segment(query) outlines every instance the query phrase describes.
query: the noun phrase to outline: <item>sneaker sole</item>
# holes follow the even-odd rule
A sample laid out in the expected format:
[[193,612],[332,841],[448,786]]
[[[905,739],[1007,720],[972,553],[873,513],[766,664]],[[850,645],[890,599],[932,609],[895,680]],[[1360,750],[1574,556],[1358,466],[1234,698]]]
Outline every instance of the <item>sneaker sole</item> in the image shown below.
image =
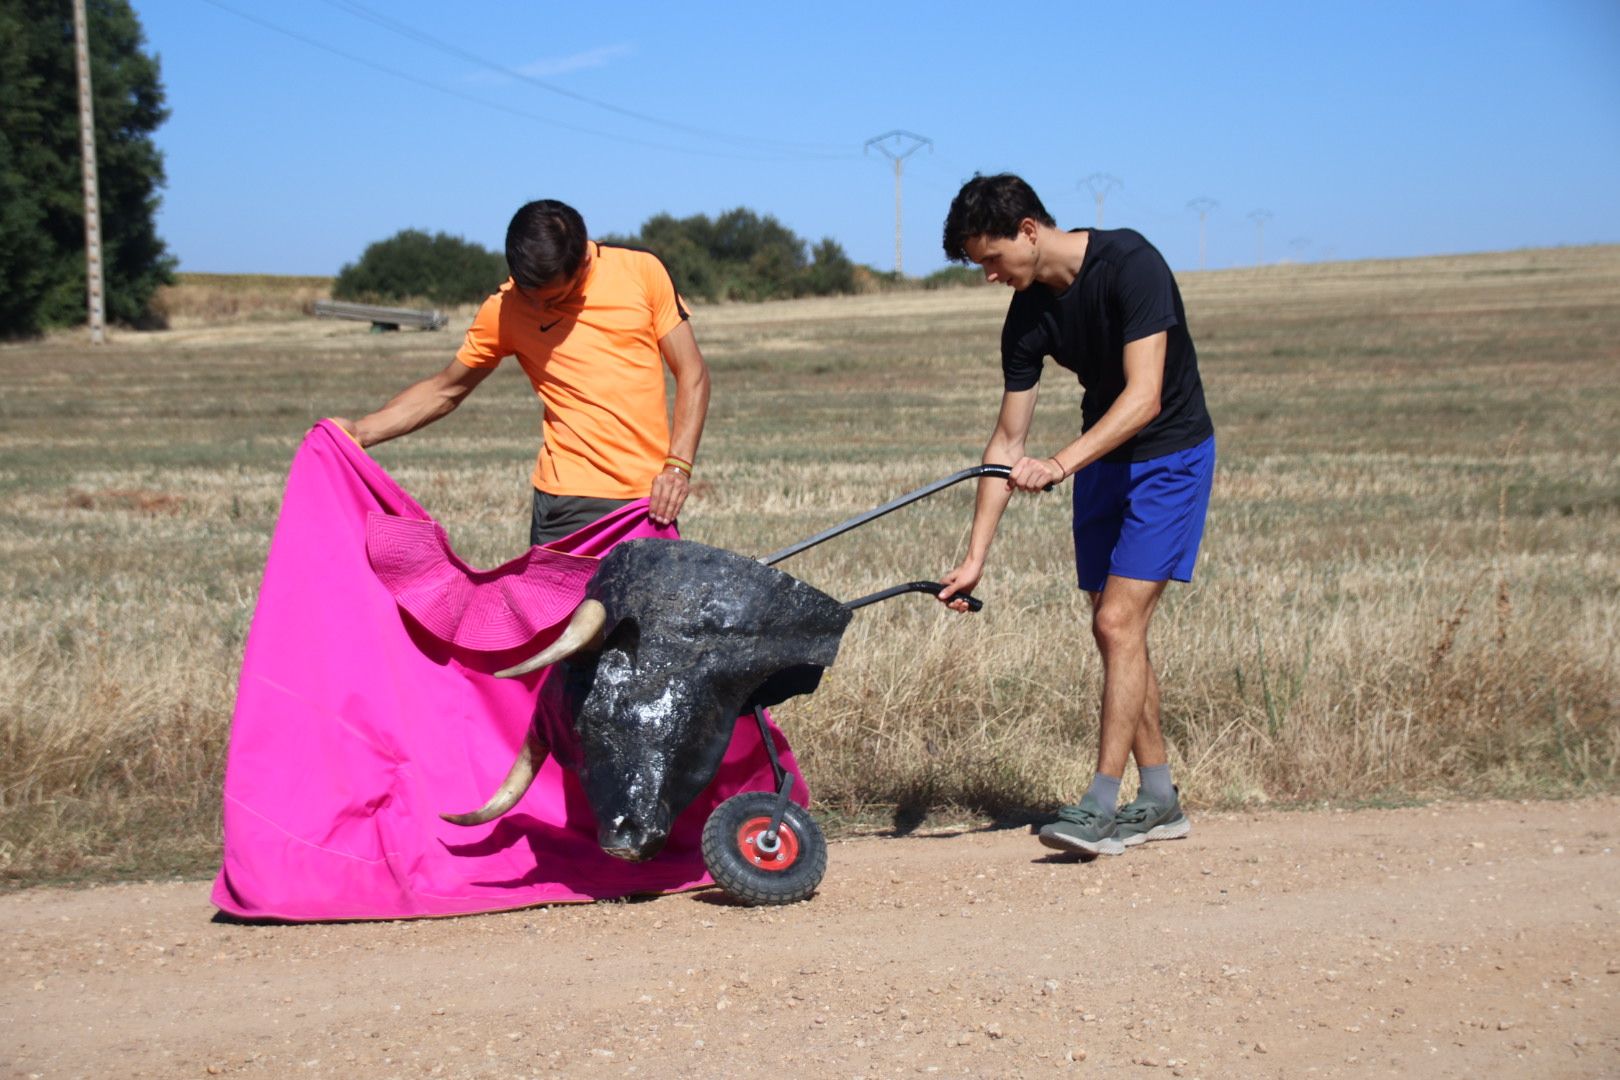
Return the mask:
[[1119,842],[1126,846],[1136,846],[1148,841],[1155,841],[1185,838],[1190,832],[1190,821],[1185,818],[1179,821],[1158,826],[1144,833],[1131,834]]
[[1125,847],[1124,842],[1111,838],[1105,838],[1095,843],[1054,833],[1041,832],[1038,837],[1039,841],[1047,847],[1062,851],[1094,855],[1116,855],[1123,854]]

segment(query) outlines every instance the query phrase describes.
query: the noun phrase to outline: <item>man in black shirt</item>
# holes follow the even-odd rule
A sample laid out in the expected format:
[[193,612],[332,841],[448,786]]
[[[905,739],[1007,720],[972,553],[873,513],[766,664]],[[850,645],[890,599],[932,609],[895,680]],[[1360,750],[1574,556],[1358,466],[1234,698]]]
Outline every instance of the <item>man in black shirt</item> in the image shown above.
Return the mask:
[[[957,610],[981,576],[995,532],[1013,491],[1038,491],[1074,475],[1074,550],[1080,584],[1092,601],[1092,631],[1103,661],[1104,682],[1097,771],[1085,795],[1040,832],[1042,844],[1089,854],[1116,854],[1144,841],[1184,837],[1191,830],[1171,778],[1159,718],[1160,689],[1148,654],[1148,625],[1168,579],[1190,581],[1203,528],[1214,467],[1214,437],[1179,290],[1161,254],[1132,229],[1060,231],[1032,189],[1016,175],[974,176],[952,201],[944,229],[945,252],[954,261],[977,263],[988,279],[1015,289],[1001,335],[1004,398],[983,462],[1012,464],[1009,480],[981,479],[966,558],[944,578],[940,599]],[[1025,450],[1043,366],[1048,356],[1077,375],[1084,388],[1082,434],[1050,457],[1029,457]],[[1116,804],[1125,763],[1134,754],[1141,779],[1138,797],[1123,808]]]

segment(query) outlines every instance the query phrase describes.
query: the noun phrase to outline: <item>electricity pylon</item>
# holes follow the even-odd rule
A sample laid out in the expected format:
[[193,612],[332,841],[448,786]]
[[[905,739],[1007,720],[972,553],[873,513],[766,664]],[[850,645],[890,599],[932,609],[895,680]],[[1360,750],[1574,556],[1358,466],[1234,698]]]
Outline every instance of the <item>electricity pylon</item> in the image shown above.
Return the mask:
[[1188,208],[1196,211],[1199,215],[1199,269],[1204,271],[1206,264],[1206,224],[1209,211],[1219,205],[1217,201],[1208,197],[1199,197],[1189,201]]
[[1122,181],[1110,174],[1100,173],[1092,173],[1081,181],[1079,185],[1091,191],[1096,204],[1096,227],[1100,229],[1103,225],[1104,217],[1104,201],[1109,190],[1122,186]]
[[904,130],[896,129],[867,140],[862,153],[869,152],[874,146],[893,161],[895,182],[895,273],[899,277],[903,272],[902,213],[902,176],[904,160],[926,145],[932,153],[932,140]]
[[1255,222],[1257,230],[1257,249],[1256,265],[1264,265],[1264,249],[1263,234],[1265,222],[1274,216],[1271,211],[1264,209],[1257,209],[1250,212],[1246,217]]
[[1296,261],[1303,262],[1306,254],[1310,246],[1311,242],[1309,237],[1300,236],[1291,239],[1290,245],[1296,253]]
[[81,147],[81,165],[85,226],[88,319],[91,344],[104,344],[104,287],[95,137],[88,38],[84,0],[73,0],[72,9],[74,22]]

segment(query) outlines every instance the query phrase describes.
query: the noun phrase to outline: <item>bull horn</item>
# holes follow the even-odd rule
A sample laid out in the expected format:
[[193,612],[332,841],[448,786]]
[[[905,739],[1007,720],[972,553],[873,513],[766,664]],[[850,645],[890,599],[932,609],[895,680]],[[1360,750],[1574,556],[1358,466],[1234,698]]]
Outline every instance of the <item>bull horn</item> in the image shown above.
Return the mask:
[[497,677],[508,678],[525,674],[567,658],[584,649],[598,647],[606,619],[606,611],[600,601],[587,599],[580,603],[561,636],[543,651],[526,661],[495,673]]
[[534,780],[549,751],[549,746],[541,737],[535,727],[531,725],[524,744],[501,786],[483,807],[476,811],[457,814],[440,814],[442,819],[460,826],[482,825],[508,812],[524,795]]

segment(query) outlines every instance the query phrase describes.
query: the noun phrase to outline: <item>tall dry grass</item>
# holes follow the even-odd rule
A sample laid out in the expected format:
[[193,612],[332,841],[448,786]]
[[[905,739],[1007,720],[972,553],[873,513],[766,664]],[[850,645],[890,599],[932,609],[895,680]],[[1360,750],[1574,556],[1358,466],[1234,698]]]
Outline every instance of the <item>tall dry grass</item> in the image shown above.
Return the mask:
[[308,314],[313,300],[330,298],[333,278],[321,276],[188,273],[177,273],[175,283],[160,288],[154,299],[154,310],[170,327],[182,328],[248,321],[268,321],[300,318]]
[[[1183,285],[1219,434],[1221,464],[1197,581],[1168,590],[1152,636],[1177,780],[1193,806],[1411,799],[1451,794],[1553,796],[1615,787],[1620,748],[1620,248],[1190,274]],[[289,456],[313,418],[358,413],[449,358],[457,333],[370,335],[362,325],[285,321],[129,336],[94,352],[65,341],[0,348],[9,392],[0,408],[0,875],[13,882],[85,874],[143,875],[207,869],[216,851],[218,786],[236,673]],[[1015,500],[994,548],[979,616],[953,616],[915,595],[860,610],[819,691],[778,709],[824,811],[913,822],[937,810],[1017,818],[1075,794],[1092,770],[1100,674],[1068,546],[1066,492]],[[714,371],[715,399],[684,531],[691,538],[761,555],[978,460],[999,395],[994,348],[1006,293],[962,290],[699,309],[695,326]],[[531,394],[516,370],[501,370],[453,417],[376,455],[443,522],[469,561],[488,566],[517,554],[526,531],[526,477],[539,425]],[[949,569],[964,546],[972,495],[963,485],[784,562],[783,568],[843,599]],[[1056,446],[1076,425],[1079,391],[1051,377],[1037,417],[1037,446]]]

